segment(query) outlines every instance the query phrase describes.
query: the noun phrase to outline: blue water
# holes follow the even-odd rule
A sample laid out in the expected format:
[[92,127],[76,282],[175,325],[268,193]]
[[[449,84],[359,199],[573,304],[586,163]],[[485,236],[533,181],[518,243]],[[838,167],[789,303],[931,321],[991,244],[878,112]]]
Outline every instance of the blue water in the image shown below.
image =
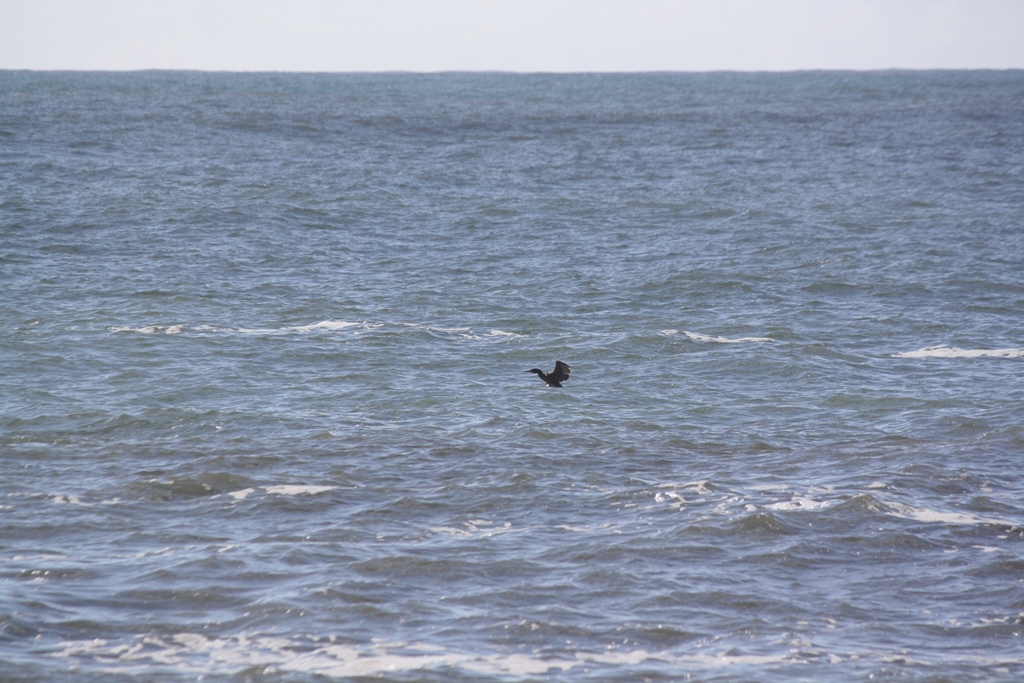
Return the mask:
[[[1021,681],[1024,668],[1024,71],[623,75],[399,74],[57,73],[4,71],[0,85],[0,681],[520,681]],[[559,359],[574,367],[564,389],[549,388],[527,369],[550,370]]]

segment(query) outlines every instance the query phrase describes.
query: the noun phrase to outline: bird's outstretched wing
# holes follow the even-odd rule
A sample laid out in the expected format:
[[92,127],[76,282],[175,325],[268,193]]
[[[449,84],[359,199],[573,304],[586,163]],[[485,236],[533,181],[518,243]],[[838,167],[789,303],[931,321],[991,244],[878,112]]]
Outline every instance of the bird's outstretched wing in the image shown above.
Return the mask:
[[571,371],[571,367],[562,361],[556,361],[555,369],[548,375],[548,379],[552,381],[559,382],[566,381],[569,377]]

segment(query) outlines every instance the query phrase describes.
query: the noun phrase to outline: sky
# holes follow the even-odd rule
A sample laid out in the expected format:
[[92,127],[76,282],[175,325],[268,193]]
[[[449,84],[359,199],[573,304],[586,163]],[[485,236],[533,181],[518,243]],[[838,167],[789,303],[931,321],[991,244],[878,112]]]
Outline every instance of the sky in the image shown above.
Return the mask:
[[182,69],[228,71],[483,71],[549,72],[851,69],[1024,68],[1024,0],[0,0],[0,69],[91,70]]

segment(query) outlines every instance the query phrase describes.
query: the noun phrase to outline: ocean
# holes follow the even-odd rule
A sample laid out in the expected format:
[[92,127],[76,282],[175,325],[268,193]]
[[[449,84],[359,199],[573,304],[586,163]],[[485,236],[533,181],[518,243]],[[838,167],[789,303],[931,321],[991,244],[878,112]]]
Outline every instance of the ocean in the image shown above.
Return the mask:
[[[389,681],[1022,681],[1024,666],[1024,71],[561,74],[359,74],[0,71],[0,682]],[[530,369],[550,371],[559,360],[573,367],[564,388],[547,387]]]

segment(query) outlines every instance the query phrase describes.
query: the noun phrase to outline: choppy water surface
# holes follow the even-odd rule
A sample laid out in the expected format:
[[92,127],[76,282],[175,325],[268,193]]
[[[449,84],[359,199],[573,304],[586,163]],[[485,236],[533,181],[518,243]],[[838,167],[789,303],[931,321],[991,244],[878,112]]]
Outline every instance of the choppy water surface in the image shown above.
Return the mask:
[[[359,75],[0,72],[0,681],[231,681],[382,680],[1019,681],[1024,674],[1024,280],[1024,74],[1016,72],[574,75]],[[565,389],[549,388],[526,370],[558,361],[574,366]]]

